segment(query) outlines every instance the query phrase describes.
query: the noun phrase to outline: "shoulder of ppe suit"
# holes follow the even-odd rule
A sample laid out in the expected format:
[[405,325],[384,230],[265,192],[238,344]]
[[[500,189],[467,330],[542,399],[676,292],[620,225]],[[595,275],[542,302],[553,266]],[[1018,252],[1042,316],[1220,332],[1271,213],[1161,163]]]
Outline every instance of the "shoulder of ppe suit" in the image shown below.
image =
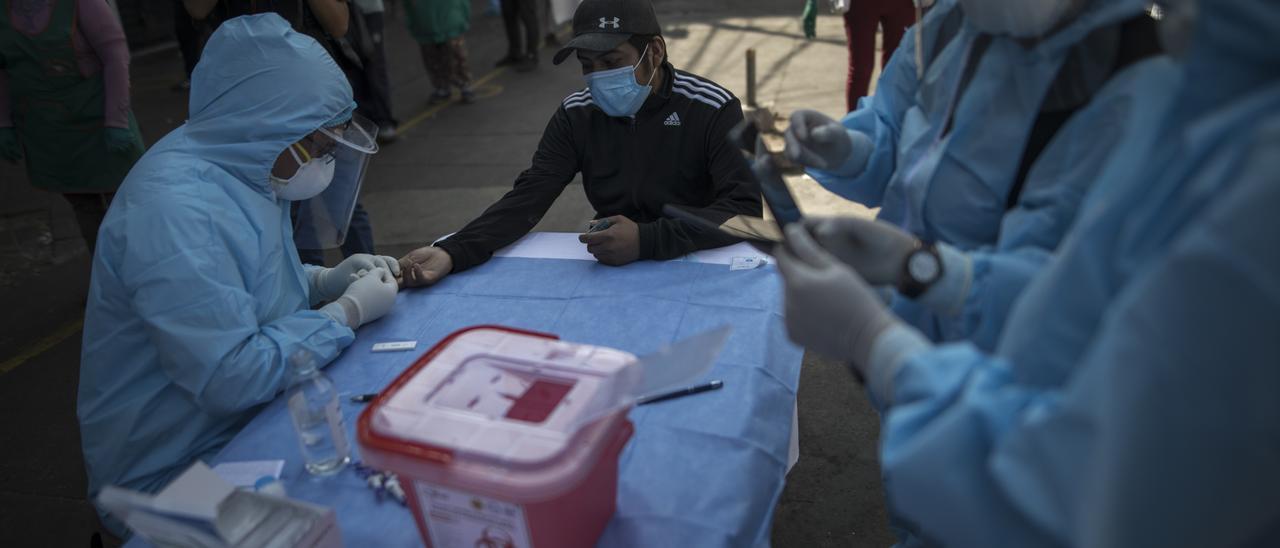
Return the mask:
[[[1027,174],[1017,206],[1006,215],[1006,224],[1030,213],[1045,215],[1059,208],[1057,223],[1060,233],[1065,231],[1088,191],[1113,162],[1126,162],[1125,155],[1145,157],[1157,133],[1151,130],[1160,125],[1172,102],[1172,95],[1165,92],[1181,83],[1181,71],[1168,57],[1158,57],[1139,62],[1120,71],[1105,84],[1085,107],[1070,118],[1040,155]],[[1014,239],[1000,245],[1021,245],[1025,243]],[[1006,228],[1002,227],[1001,241],[1006,242]],[[1056,247],[1056,240],[1047,244]]]
[[[225,258],[228,249],[256,249],[261,246],[256,236],[263,228],[263,220],[256,220],[245,214],[245,206],[227,194],[226,188],[236,188],[231,185],[222,186],[208,182],[186,185],[157,192],[147,186],[163,185],[165,181],[153,180],[123,189],[113,201],[121,205],[112,208],[102,227],[103,240],[120,240],[123,246],[115,259],[123,273],[142,271],[169,261],[177,255],[208,254]],[[239,183],[243,193],[253,192]]]
[[1083,40],[1089,33],[1100,28],[1121,23],[1125,20],[1143,13],[1147,6],[1147,0],[1112,0],[1102,1],[1092,0],[1067,24],[1039,42],[1037,49],[1052,51],[1064,50]]
[[[1167,91],[1177,88],[1182,82],[1183,73],[1179,64],[1167,55],[1159,55],[1135,62],[1116,72],[1098,90],[1088,104],[1069,120],[1064,128],[1068,128],[1079,120],[1085,120],[1092,111],[1118,106],[1123,117],[1121,121],[1129,123],[1140,122],[1159,122],[1172,102],[1173,95]],[[1103,116],[1114,117],[1115,110]]]

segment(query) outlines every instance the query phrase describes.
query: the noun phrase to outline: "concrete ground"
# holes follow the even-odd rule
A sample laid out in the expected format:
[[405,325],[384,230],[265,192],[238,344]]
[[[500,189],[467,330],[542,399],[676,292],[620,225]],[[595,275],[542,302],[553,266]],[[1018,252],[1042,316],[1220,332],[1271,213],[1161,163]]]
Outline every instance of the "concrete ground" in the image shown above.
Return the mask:
[[[97,525],[87,501],[75,411],[80,335],[89,263],[68,206],[58,196],[30,189],[21,168],[0,163],[0,296],[8,311],[0,319],[0,417],[0,506],[0,546],[83,546]],[[373,219],[379,252],[398,255],[461,227],[509,188],[515,175],[527,165],[548,118],[565,95],[584,86],[576,65],[554,67],[548,62],[553,50],[542,51],[543,65],[530,74],[492,68],[506,48],[499,19],[482,16],[485,1],[474,0],[473,27],[467,38],[481,101],[473,105],[450,104],[427,108],[430,86],[401,14],[389,12],[387,44],[396,111],[404,138],[387,147],[372,161],[363,200]],[[877,460],[878,418],[844,365],[806,354],[799,397],[801,456],[774,515],[773,544],[780,546],[887,546],[894,541],[887,528]],[[815,108],[836,117],[843,113],[845,58],[843,29],[838,16],[819,17],[817,40],[802,39],[798,14],[803,3],[768,0],[656,0],[673,64],[713,79],[745,99],[745,50],[757,50],[759,102],[784,116],[797,108]],[[158,139],[185,119],[186,95],[168,90],[182,75],[176,49],[136,58],[132,67],[134,109],[148,142]],[[576,231],[593,215],[578,183],[573,184],[538,225],[537,230]],[[807,213],[868,215],[866,209],[838,200],[804,177],[790,181]]]

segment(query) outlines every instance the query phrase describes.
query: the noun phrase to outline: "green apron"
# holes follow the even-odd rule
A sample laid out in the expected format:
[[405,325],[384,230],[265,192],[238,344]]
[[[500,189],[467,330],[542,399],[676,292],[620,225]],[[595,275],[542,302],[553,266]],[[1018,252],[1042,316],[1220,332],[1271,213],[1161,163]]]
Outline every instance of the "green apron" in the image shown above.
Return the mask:
[[24,149],[28,178],[35,187],[65,193],[97,193],[114,191],[143,152],[142,139],[133,115],[129,113],[129,128],[136,146],[127,152],[113,153],[107,149],[104,137],[104,88],[102,72],[86,78],[80,73],[72,41],[76,18],[76,0],[51,0],[53,7],[46,29],[35,35],[28,35],[15,29],[11,23],[12,1],[0,2],[0,55],[9,80],[13,120],[18,138]]

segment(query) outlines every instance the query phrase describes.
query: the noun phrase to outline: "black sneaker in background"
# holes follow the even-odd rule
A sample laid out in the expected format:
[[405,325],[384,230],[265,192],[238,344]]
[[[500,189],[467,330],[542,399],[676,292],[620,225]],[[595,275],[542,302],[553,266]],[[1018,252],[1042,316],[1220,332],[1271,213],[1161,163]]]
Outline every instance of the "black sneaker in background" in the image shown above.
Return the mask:
[[449,101],[451,98],[451,90],[447,89],[437,89],[429,96],[428,103],[430,105],[440,104]]
[[511,66],[518,65],[521,60],[521,57],[513,54],[509,54],[499,60],[495,63],[495,67]]

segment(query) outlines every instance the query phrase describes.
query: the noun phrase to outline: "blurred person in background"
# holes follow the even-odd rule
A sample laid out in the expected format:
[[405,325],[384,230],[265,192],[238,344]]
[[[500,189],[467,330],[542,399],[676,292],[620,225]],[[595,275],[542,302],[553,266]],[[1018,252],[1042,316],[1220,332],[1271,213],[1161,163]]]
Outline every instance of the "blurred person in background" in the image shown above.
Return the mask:
[[453,88],[457,88],[464,105],[475,101],[476,95],[473,89],[466,44],[463,35],[469,29],[471,1],[467,0],[404,0],[410,33],[419,44],[423,62],[435,90],[429,98],[429,104],[437,104],[450,100]]
[[498,61],[497,66],[513,66],[519,71],[531,71],[538,65],[538,52],[542,35],[538,20],[537,0],[501,0],[502,14],[508,45],[508,54]]
[[[848,75],[846,85],[846,109],[851,112],[857,108],[859,99],[868,95],[875,63],[877,25],[880,27],[882,37],[880,63],[882,71],[888,66],[891,57],[898,47],[906,29],[916,22],[917,11],[911,0],[850,0],[848,10],[843,15],[848,53]],[[932,0],[915,0],[932,5]]]
[[363,94],[357,91],[356,95],[359,111],[377,124],[379,128],[378,141],[383,144],[395,141],[398,137],[398,124],[392,113],[391,94],[384,42],[385,20],[385,5],[383,0],[351,0],[361,18],[357,23],[365,25],[360,34],[362,40],[361,47],[357,49],[364,69],[357,75],[349,74],[349,78],[362,77]]
[[119,185],[145,148],[130,106],[129,53],[124,32],[112,6],[104,0],[15,1],[0,9],[0,157],[15,163],[24,158],[28,180],[35,187],[60,193],[70,203],[90,255],[95,250],[99,226]]

